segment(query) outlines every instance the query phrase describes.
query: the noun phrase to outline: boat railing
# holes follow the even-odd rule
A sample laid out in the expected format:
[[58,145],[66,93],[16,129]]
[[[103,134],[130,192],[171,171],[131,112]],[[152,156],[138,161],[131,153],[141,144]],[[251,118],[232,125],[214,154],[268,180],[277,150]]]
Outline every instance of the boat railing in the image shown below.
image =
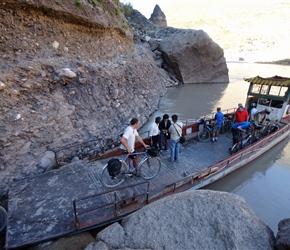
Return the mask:
[[[80,160],[86,159],[90,159],[94,160],[102,157],[105,155],[109,155],[105,152],[109,152],[119,147],[120,143],[119,138],[115,139],[116,140],[110,139],[97,138],[80,143],[73,143],[64,147],[59,148],[55,149],[51,148],[49,149],[55,153],[55,157],[56,163],[55,167],[59,167],[66,164],[70,163],[75,156]],[[182,135],[186,136],[187,140],[194,138],[199,130],[199,124],[200,118],[187,119],[187,120],[181,121],[184,125],[182,129]],[[230,108],[232,109],[227,109],[222,111],[225,115],[234,114],[235,108]],[[149,138],[149,131],[145,131],[139,134],[144,140]],[[214,113],[203,116],[210,120],[214,118],[215,113]],[[137,142],[136,147],[137,149],[141,144]]]
[[[75,225],[77,229],[81,229],[89,227],[91,225],[102,223],[103,224],[110,223],[110,222],[137,210],[144,206],[144,203],[149,204],[150,185],[149,181],[139,183],[135,184],[126,186],[118,189],[100,193],[88,196],[73,200],[73,208],[75,220]],[[101,203],[97,203],[99,197],[104,198],[100,200],[108,201]],[[139,189],[138,194],[129,191],[133,189]]]

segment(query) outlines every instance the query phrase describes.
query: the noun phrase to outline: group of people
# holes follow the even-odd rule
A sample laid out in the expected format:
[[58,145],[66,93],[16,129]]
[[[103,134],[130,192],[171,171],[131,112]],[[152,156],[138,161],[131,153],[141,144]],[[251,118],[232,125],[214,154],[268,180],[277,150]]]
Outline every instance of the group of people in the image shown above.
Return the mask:
[[[170,122],[168,114],[164,114],[162,120],[160,116],[155,118],[155,122],[150,126],[149,136],[151,139],[151,145],[146,145],[137,131],[140,124],[140,120],[136,118],[132,119],[129,126],[125,130],[120,140],[121,144],[121,148],[124,152],[131,154],[135,152],[134,148],[136,139],[146,148],[152,146],[167,151],[170,144],[170,155],[169,162],[178,162],[180,147],[180,138],[182,134],[182,123],[178,121],[178,115],[172,115],[172,119]],[[255,121],[257,117],[262,115],[261,123],[265,120],[267,114],[270,114],[270,110],[267,108],[257,113],[256,104],[252,102],[250,113],[245,109],[242,104],[238,104],[238,107],[235,113],[234,123],[232,127],[233,139],[234,140],[240,132],[245,132],[250,127],[255,128],[259,124]],[[222,126],[224,117],[220,107],[218,107],[213,121],[212,138],[212,142],[216,142]],[[138,158],[134,155],[129,156],[133,161],[133,165],[136,169],[138,165]],[[139,175],[137,168],[136,170],[136,175]]]
[[258,112],[257,108],[256,107],[256,103],[252,103],[249,112],[244,108],[242,104],[238,103],[238,108],[235,113],[235,117],[233,127],[232,125],[233,143],[239,142],[240,138],[240,132],[241,132],[245,133],[248,128],[254,129],[259,126],[257,125],[260,124],[264,124],[266,120],[267,115],[269,115],[271,111],[268,107]]
[[167,151],[170,145],[170,156],[169,161],[172,162],[176,161],[177,163],[179,157],[180,137],[182,134],[182,123],[178,121],[178,116],[173,114],[171,122],[168,114],[164,114],[162,120],[160,116],[155,118],[155,122],[150,126],[149,136],[151,140],[151,145],[147,145],[139,134],[137,130],[140,124],[140,119],[134,118],[130,121],[130,125],[126,128],[120,140],[121,144],[120,148],[127,154],[134,154],[129,157],[133,160],[133,165],[136,169],[135,173],[138,177],[139,173],[137,168],[138,164],[138,157],[136,157],[134,148],[136,139],[146,148],[153,146],[161,150]]
[[151,139],[151,145],[154,146],[162,151],[163,150],[167,151],[168,149],[169,144],[170,146],[170,156],[169,161],[172,162],[176,161],[177,162],[179,157],[180,137],[182,134],[182,123],[178,121],[178,117],[176,114],[172,116],[172,120],[170,122],[169,118],[169,114],[164,114],[162,120],[160,116],[155,118],[155,122],[151,125],[149,132],[149,136]]

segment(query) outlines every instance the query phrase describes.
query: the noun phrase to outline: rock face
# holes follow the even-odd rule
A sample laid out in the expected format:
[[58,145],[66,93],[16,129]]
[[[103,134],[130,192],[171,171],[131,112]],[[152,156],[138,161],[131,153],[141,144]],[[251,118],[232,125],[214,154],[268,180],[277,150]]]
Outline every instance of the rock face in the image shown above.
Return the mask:
[[197,83],[220,82],[229,82],[228,71],[223,51],[204,31],[187,29],[188,30],[178,30],[173,34],[164,39],[160,43],[160,49],[164,60],[172,71],[173,70],[179,80],[184,83]]
[[129,17],[131,25],[135,30],[139,39],[148,42],[153,53],[153,57],[157,66],[164,69],[169,72],[171,79],[177,82],[186,83],[204,83],[229,82],[228,70],[225,59],[223,49],[210,38],[203,30],[183,29],[177,29],[172,27],[158,26],[152,26],[150,22],[145,17],[141,19],[142,16],[138,11],[134,10],[132,15]]
[[[144,48],[141,44],[134,45],[132,31],[120,8],[118,1],[61,1],[39,0],[30,1],[22,0],[3,0],[0,4],[0,26],[1,30],[0,45],[1,56],[0,63],[0,197],[6,195],[11,181],[35,176],[50,168],[51,158],[47,159],[48,152],[56,152],[66,157],[68,153],[76,154],[80,149],[83,142],[94,139],[96,148],[112,148],[119,140],[119,134],[129,123],[132,117],[140,118],[142,124],[146,122],[151,114],[157,109],[160,98],[166,91],[168,77],[160,74],[161,69],[156,67],[149,49]],[[68,145],[68,150],[62,149]]]
[[156,25],[167,26],[167,23],[165,14],[164,14],[159,6],[160,5],[156,5],[150,18],[149,19],[152,23]]
[[278,225],[278,232],[276,238],[276,242],[275,246],[277,250],[285,250],[290,249],[290,218],[288,218],[280,221]]
[[239,196],[228,193],[205,190],[200,190],[196,191],[190,191],[168,197],[153,203],[147,206],[124,219],[121,226],[116,223],[106,228],[97,235],[97,242],[89,244],[85,250],[95,250],[102,243],[105,248],[131,249],[208,249],[228,249],[273,249],[274,245],[274,235],[270,228],[262,222],[247,204],[244,199]]
[[[125,18],[118,1],[112,0],[98,1],[2,0],[0,4],[0,49],[1,53],[0,64],[0,199],[8,193],[9,183],[25,178],[33,178],[53,168],[55,164],[80,159],[89,155],[94,156],[119,144],[119,135],[129,123],[132,117],[138,117],[143,125],[152,113],[157,110],[160,97],[166,93],[166,87],[181,83],[218,81],[225,78],[226,67],[222,51],[203,32],[187,31],[161,26],[156,26],[135,10],[131,12],[130,25]],[[188,45],[181,39],[187,39]],[[205,45],[199,43],[200,39]]]

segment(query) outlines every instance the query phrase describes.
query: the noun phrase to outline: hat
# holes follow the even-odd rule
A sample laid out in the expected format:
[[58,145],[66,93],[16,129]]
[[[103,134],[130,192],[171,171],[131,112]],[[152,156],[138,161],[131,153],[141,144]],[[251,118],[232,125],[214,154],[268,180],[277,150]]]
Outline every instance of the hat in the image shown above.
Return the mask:
[[243,107],[242,103],[238,103],[238,107]]
[[268,116],[271,112],[270,107],[269,109],[268,107],[263,110],[267,115],[268,113]]

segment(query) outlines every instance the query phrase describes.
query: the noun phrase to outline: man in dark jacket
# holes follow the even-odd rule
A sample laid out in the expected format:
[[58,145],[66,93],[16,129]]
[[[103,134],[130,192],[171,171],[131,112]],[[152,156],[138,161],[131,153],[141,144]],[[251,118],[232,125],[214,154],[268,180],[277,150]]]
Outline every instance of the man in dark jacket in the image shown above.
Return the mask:
[[163,117],[163,118],[159,125],[160,134],[160,138],[159,145],[161,151],[163,148],[163,140],[164,142],[164,150],[168,151],[168,142],[170,138],[169,137],[168,130],[171,125],[168,114],[164,114]]

